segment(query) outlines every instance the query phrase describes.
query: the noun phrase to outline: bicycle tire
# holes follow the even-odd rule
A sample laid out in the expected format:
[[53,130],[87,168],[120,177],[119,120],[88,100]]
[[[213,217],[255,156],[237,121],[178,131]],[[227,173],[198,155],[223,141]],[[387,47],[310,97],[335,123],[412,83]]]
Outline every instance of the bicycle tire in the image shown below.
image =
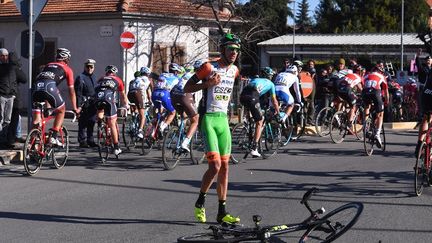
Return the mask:
[[177,243],[233,243],[245,241],[256,240],[259,238],[253,233],[238,233],[236,234],[232,232],[228,231],[221,231],[217,237],[215,237],[214,233],[210,232],[204,233],[198,233],[193,235],[187,236],[183,236],[177,239]]
[[163,140],[162,153],[162,161],[165,169],[167,170],[171,170],[175,168],[179,162],[180,161],[180,157],[182,154],[180,151],[180,146],[178,146],[181,141],[180,142],[181,139],[179,133],[179,128],[175,126],[172,126],[165,135]]
[[261,149],[263,159],[266,159],[271,157],[277,154],[280,144],[281,131],[279,123],[271,122],[266,124],[263,130],[264,136],[263,135],[264,141],[260,144],[264,145]]
[[347,119],[347,113],[344,111],[338,111],[333,115],[330,126],[330,137],[333,142],[337,144],[342,143],[346,135],[347,131],[346,127],[348,122]]
[[[334,210],[330,212],[317,221],[323,222],[313,226],[312,228],[309,228],[301,238],[299,242],[301,243],[308,242],[321,242],[326,243],[331,242],[338,238],[349,230],[358,220],[363,210],[363,204],[358,202],[352,202],[339,207]],[[347,211],[352,211],[352,213],[345,217],[345,213],[351,213]],[[345,218],[347,219],[342,222],[340,220]]]
[[153,123],[149,123],[144,129],[145,133],[144,132],[144,137],[141,150],[143,155],[145,155],[149,154],[153,147],[154,143],[153,139],[154,139],[152,134],[153,132],[154,127]]
[[108,135],[106,131],[105,124],[101,124],[103,125],[98,126],[97,136],[97,140],[99,157],[100,158],[102,163],[104,164],[107,160],[109,156],[110,151],[108,143],[110,138],[108,138]]
[[281,125],[281,131],[280,146],[287,146],[292,139],[293,129],[294,129],[290,121],[292,121],[288,118],[287,118],[284,123],[282,127]]
[[62,144],[62,146],[57,146],[53,147],[52,154],[52,161],[55,167],[55,168],[60,169],[64,167],[66,163],[68,158],[69,148],[69,138],[68,131],[66,127],[62,127],[61,131],[59,133],[59,138]]
[[305,118],[306,116],[304,108],[300,108],[300,111],[297,112],[293,111],[290,116],[292,119],[293,131],[291,138],[292,140],[296,140],[300,139],[300,137],[304,135],[306,125]]
[[134,137],[135,132],[136,132],[133,126],[136,124],[133,124],[133,116],[126,116],[126,117],[122,124],[122,134],[123,142],[125,146],[128,151],[132,151],[135,146]]
[[365,113],[364,114],[364,109],[361,107],[359,107],[356,112],[355,117],[353,123],[353,128],[355,135],[356,136],[358,140],[363,140],[363,124]]
[[232,130],[232,148],[231,155],[230,159],[233,164],[237,164],[244,161],[244,156],[246,150],[248,152],[250,148],[249,149],[248,129],[245,125],[244,123],[237,123]]
[[364,137],[363,141],[364,149],[367,155],[370,156],[371,156],[374,150],[375,141],[374,134],[374,125],[372,120],[369,116],[365,121],[363,127],[364,132],[363,137]]
[[415,175],[414,180],[414,185],[415,193],[418,197],[422,194],[424,187],[426,183],[427,177],[425,165],[426,164],[424,160],[426,159],[426,143],[423,142],[420,147],[418,157],[416,158],[416,162],[414,168]]
[[35,175],[40,169],[42,165],[43,160],[44,148],[44,139],[40,130],[38,129],[32,129],[29,133],[26,139],[23,150],[24,160],[24,167],[27,174],[31,176]]
[[386,139],[384,125],[382,126],[382,130],[380,134],[381,140],[382,142],[381,151],[385,152],[386,150]]
[[197,165],[203,163],[206,157],[206,151],[204,138],[202,134],[198,129],[192,137],[191,139],[190,146],[190,157],[192,161],[192,163]]
[[330,107],[326,107],[322,109],[321,109],[318,114],[316,118],[315,124],[315,128],[317,132],[317,134],[321,137],[326,137],[330,136],[330,129],[331,119],[334,113],[334,108]]

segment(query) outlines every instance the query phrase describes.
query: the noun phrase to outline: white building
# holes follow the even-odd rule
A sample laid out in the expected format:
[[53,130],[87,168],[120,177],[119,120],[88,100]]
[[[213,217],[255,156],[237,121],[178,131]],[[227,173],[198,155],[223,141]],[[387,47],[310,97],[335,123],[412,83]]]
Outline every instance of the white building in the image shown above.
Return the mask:
[[[83,71],[83,64],[86,59],[91,58],[96,60],[96,73],[98,77],[103,75],[105,66],[113,64],[119,68],[119,75],[124,79],[126,84],[133,78],[133,72],[144,66],[149,66],[156,73],[166,70],[170,62],[176,62],[180,64],[187,64],[199,59],[206,59],[210,57],[215,46],[213,42],[218,39],[214,15],[210,7],[194,4],[190,1],[178,0],[100,0],[96,1],[78,0],[49,0],[33,28],[43,36],[45,47],[41,55],[33,60],[33,78],[41,66],[53,60],[56,48],[61,47],[68,48],[72,54],[71,66],[74,71],[75,76]],[[13,52],[21,54],[20,41],[20,33],[28,28],[13,1],[5,0],[6,4],[0,4],[0,47],[4,47]],[[120,45],[120,34],[125,31],[131,31],[136,36],[136,44],[131,48],[125,51]],[[229,19],[229,13],[224,8],[217,12],[219,18],[223,21]],[[27,104],[28,95],[28,87],[21,87],[23,92],[23,104]],[[28,60],[21,57],[22,68],[27,72]],[[39,0],[33,3],[38,4]]]

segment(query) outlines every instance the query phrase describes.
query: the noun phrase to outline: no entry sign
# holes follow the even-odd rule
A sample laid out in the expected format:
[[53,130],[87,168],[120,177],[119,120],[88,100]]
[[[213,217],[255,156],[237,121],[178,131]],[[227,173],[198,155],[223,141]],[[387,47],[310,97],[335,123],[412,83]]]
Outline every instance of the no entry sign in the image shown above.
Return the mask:
[[135,42],[135,38],[134,34],[128,31],[124,32],[123,32],[120,37],[120,44],[124,49],[128,49],[134,46]]

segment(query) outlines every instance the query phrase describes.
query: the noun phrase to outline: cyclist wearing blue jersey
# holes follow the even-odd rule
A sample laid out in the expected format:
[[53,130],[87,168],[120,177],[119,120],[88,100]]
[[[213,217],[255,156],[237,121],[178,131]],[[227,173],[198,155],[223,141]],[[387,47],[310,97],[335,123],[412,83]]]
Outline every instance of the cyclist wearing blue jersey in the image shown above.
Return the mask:
[[169,113],[167,117],[160,124],[160,132],[162,133],[167,126],[171,123],[175,116],[175,110],[172,104],[170,94],[171,89],[177,84],[179,80],[177,76],[173,73],[162,73],[159,77],[155,85],[155,89],[152,94],[152,100],[155,109],[160,109],[162,105]]
[[279,104],[276,97],[275,86],[271,80],[275,73],[270,67],[266,67],[261,70],[261,77],[257,77],[253,78],[247,86],[243,90],[240,96],[240,100],[241,104],[247,108],[250,112],[255,122],[255,127],[254,140],[252,143],[250,154],[254,157],[260,157],[261,155],[257,149],[257,145],[262,132],[262,128],[264,119],[262,115],[261,106],[267,106],[268,102],[268,94],[270,95],[271,101],[274,107],[277,114],[279,114]]

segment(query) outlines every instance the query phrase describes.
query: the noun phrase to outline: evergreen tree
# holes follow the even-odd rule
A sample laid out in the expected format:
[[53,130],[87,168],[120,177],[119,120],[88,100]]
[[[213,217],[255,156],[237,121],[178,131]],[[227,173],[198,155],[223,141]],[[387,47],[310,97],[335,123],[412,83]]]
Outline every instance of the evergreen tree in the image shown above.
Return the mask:
[[300,33],[311,32],[312,30],[312,21],[310,16],[309,15],[309,10],[310,6],[309,5],[308,0],[302,0],[302,1],[299,6],[299,10],[297,12],[295,20],[296,26],[298,29],[299,27],[298,32]]

